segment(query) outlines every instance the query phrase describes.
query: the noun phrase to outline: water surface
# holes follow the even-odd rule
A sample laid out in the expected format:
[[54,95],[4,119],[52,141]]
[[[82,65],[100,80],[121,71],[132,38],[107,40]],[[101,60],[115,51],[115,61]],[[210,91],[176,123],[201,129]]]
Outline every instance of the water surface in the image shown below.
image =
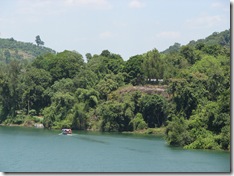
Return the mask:
[[72,136],[59,135],[61,131],[18,127],[0,127],[0,172],[230,172],[230,152],[199,150],[185,150],[181,148],[177,148],[168,146],[163,138],[159,137],[127,134],[103,133],[86,132],[74,131]]

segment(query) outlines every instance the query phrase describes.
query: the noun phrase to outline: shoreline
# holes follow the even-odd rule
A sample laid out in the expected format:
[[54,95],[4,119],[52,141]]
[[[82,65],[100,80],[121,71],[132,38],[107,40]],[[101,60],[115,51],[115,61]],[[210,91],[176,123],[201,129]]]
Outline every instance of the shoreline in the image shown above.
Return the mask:
[[23,123],[25,124],[0,124],[0,126],[9,127],[21,127],[36,128],[44,128],[45,129],[42,123],[38,123],[28,124]]
[[[125,131],[119,132],[117,133],[123,134],[141,135],[151,136],[160,137],[165,137],[165,132],[166,128],[164,127],[160,127],[162,128],[150,128],[142,130],[132,131]],[[45,129],[49,130],[46,128],[40,128],[33,126],[28,126],[21,124],[22,125],[12,124],[7,125],[1,124],[0,123],[0,128],[1,126],[6,127],[16,127],[33,128],[41,129]],[[230,152],[230,150],[223,150],[207,149],[187,149],[182,146],[174,146],[170,145],[168,146],[175,147],[179,147],[184,149],[185,150],[200,150],[215,151],[219,151]],[[95,132],[99,132],[101,131],[93,130],[74,130],[76,131],[80,131]],[[117,132],[105,132],[108,133],[115,133]],[[59,130],[57,129],[48,129],[51,130]]]

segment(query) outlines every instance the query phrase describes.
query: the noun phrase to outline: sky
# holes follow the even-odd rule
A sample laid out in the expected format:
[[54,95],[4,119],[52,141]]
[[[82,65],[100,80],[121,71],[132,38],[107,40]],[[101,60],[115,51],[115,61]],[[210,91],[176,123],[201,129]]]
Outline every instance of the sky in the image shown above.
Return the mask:
[[124,60],[128,60],[132,56],[144,53],[155,48],[162,51],[177,42],[183,45],[188,43],[192,40],[197,40],[206,37],[214,32],[220,32],[230,28],[230,0],[0,0],[0,38],[13,38],[18,41],[29,42],[35,44],[35,37],[40,34],[41,40],[45,42],[45,46],[53,49],[58,52],[66,50],[74,50],[83,55],[85,60],[85,53],[98,54],[107,49],[113,53],[120,54]]

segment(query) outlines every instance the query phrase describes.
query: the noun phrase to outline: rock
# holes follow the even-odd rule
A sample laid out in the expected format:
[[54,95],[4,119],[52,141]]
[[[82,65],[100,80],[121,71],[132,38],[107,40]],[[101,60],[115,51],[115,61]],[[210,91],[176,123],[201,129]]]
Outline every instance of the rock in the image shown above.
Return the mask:
[[36,123],[35,122],[34,127],[39,128],[44,128],[44,125],[42,124]]

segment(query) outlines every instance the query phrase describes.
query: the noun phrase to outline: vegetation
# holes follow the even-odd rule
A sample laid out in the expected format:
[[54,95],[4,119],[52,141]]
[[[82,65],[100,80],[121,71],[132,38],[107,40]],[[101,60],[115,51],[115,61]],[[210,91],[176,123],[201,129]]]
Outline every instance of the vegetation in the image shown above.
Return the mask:
[[[91,55],[90,53],[86,53],[87,63],[83,61],[83,56],[76,52],[66,51],[57,54],[52,52],[38,56],[29,64],[12,56],[12,50],[1,49],[2,57],[0,67],[0,124],[16,124],[21,125],[40,121],[47,128],[69,128],[81,130],[92,130],[126,132],[136,132],[150,134],[160,134],[165,133],[166,140],[170,145],[181,146],[188,149],[201,149],[230,150],[230,29],[220,33],[215,33],[203,40],[194,41],[184,46],[177,43],[165,52],[159,53],[157,48],[124,61],[120,55],[105,50],[100,54]],[[20,48],[29,47],[25,52],[31,52],[29,46],[44,49],[44,47],[17,42],[11,39],[1,39],[2,49],[12,45]]]
[[26,43],[18,41],[12,38],[8,39],[4,39],[0,38],[0,65],[1,63],[5,63],[9,64],[11,61],[16,60],[20,61],[21,62],[30,61],[34,59],[39,56],[43,55],[47,53],[55,53],[55,51],[49,48],[45,47],[43,47],[44,43],[43,41],[39,40],[41,36],[37,36],[36,41],[37,45],[36,45],[32,43]]

